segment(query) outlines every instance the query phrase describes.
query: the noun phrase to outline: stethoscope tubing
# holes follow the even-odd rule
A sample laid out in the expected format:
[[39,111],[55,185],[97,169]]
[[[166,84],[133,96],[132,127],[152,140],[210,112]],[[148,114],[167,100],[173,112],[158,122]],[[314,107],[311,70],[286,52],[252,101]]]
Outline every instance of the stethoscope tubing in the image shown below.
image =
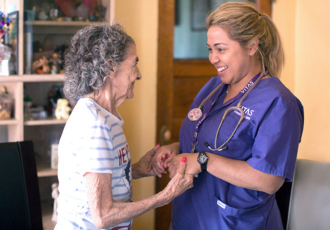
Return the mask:
[[[241,106],[244,100],[252,90],[262,78],[268,74],[268,70],[267,72],[264,67],[263,70],[259,75],[255,81],[247,91],[241,98],[236,106],[228,107],[230,108],[226,109],[223,115],[220,123],[218,127],[214,142],[214,148],[211,148],[209,144],[205,141],[204,144],[207,148],[213,151],[223,151],[228,149],[228,145],[227,147],[226,145],[232,138],[238,128],[243,121],[245,116],[245,114]],[[229,112],[234,110],[238,110],[240,112],[241,116],[234,130],[230,136],[221,146],[217,147],[216,143],[217,143],[218,136],[222,125]],[[215,93],[214,89],[202,102],[199,107],[200,108],[203,106],[206,101],[207,100]],[[221,83],[216,87],[217,91],[223,83]],[[199,142],[196,142],[196,146],[197,144]]]

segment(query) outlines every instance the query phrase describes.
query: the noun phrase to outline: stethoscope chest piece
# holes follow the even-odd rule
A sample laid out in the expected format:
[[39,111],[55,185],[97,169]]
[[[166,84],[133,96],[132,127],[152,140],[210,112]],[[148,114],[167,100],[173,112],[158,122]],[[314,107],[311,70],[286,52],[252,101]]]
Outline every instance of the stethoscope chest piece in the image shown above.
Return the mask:
[[195,108],[191,110],[188,114],[188,117],[190,121],[196,121],[200,119],[203,114],[200,108],[198,107],[199,108]]

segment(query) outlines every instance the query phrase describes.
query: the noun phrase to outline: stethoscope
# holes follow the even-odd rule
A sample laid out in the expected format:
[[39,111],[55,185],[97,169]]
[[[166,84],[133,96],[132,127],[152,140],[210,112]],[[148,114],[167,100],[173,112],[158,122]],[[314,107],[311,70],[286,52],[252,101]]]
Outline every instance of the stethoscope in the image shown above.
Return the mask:
[[[244,119],[245,115],[244,111],[241,107],[242,103],[247,96],[261,79],[268,74],[268,71],[263,68],[263,71],[248,83],[250,86],[246,92],[243,95],[236,106],[232,106],[225,110],[220,123],[218,127],[214,142],[214,148],[211,147],[209,143],[205,140],[204,144],[207,148],[213,151],[221,151],[229,149],[226,145],[232,138],[238,128]],[[221,87],[224,84],[221,82],[200,104],[197,108],[192,109],[188,114],[188,118],[192,121],[196,121],[203,117],[196,125],[192,143],[192,149],[191,151],[193,154],[198,143],[197,138],[198,133],[198,129],[201,124],[206,118],[214,104],[215,104],[217,100],[213,102],[207,112],[203,115],[202,109],[204,105]],[[240,112],[240,118],[236,126],[232,133],[226,141],[221,145],[217,148],[217,141],[220,129],[229,112],[235,110]]]

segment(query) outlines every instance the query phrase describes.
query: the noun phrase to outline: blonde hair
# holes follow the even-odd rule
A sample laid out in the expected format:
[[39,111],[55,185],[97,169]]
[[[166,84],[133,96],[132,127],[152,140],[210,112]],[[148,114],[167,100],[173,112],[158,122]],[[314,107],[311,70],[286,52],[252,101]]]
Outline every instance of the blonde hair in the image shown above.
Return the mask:
[[206,24],[207,28],[214,26],[219,26],[227,31],[231,39],[239,42],[242,47],[247,47],[252,40],[256,38],[259,40],[258,53],[258,58],[264,65],[267,68],[270,75],[279,77],[284,64],[284,52],[279,32],[269,16],[258,12],[258,11],[254,3],[248,2],[226,2],[209,14],[206,20]]

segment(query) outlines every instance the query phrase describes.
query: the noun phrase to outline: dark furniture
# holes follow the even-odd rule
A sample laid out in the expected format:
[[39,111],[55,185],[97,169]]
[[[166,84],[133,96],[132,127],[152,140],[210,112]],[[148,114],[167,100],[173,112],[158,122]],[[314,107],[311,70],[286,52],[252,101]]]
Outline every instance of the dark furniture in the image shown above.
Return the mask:
[[33,145],[32,141],[25,141],[21,142],[0,143],[0,222],[0,228],[2,229],[43,230],[42,220],[40,196],[37,173]]

